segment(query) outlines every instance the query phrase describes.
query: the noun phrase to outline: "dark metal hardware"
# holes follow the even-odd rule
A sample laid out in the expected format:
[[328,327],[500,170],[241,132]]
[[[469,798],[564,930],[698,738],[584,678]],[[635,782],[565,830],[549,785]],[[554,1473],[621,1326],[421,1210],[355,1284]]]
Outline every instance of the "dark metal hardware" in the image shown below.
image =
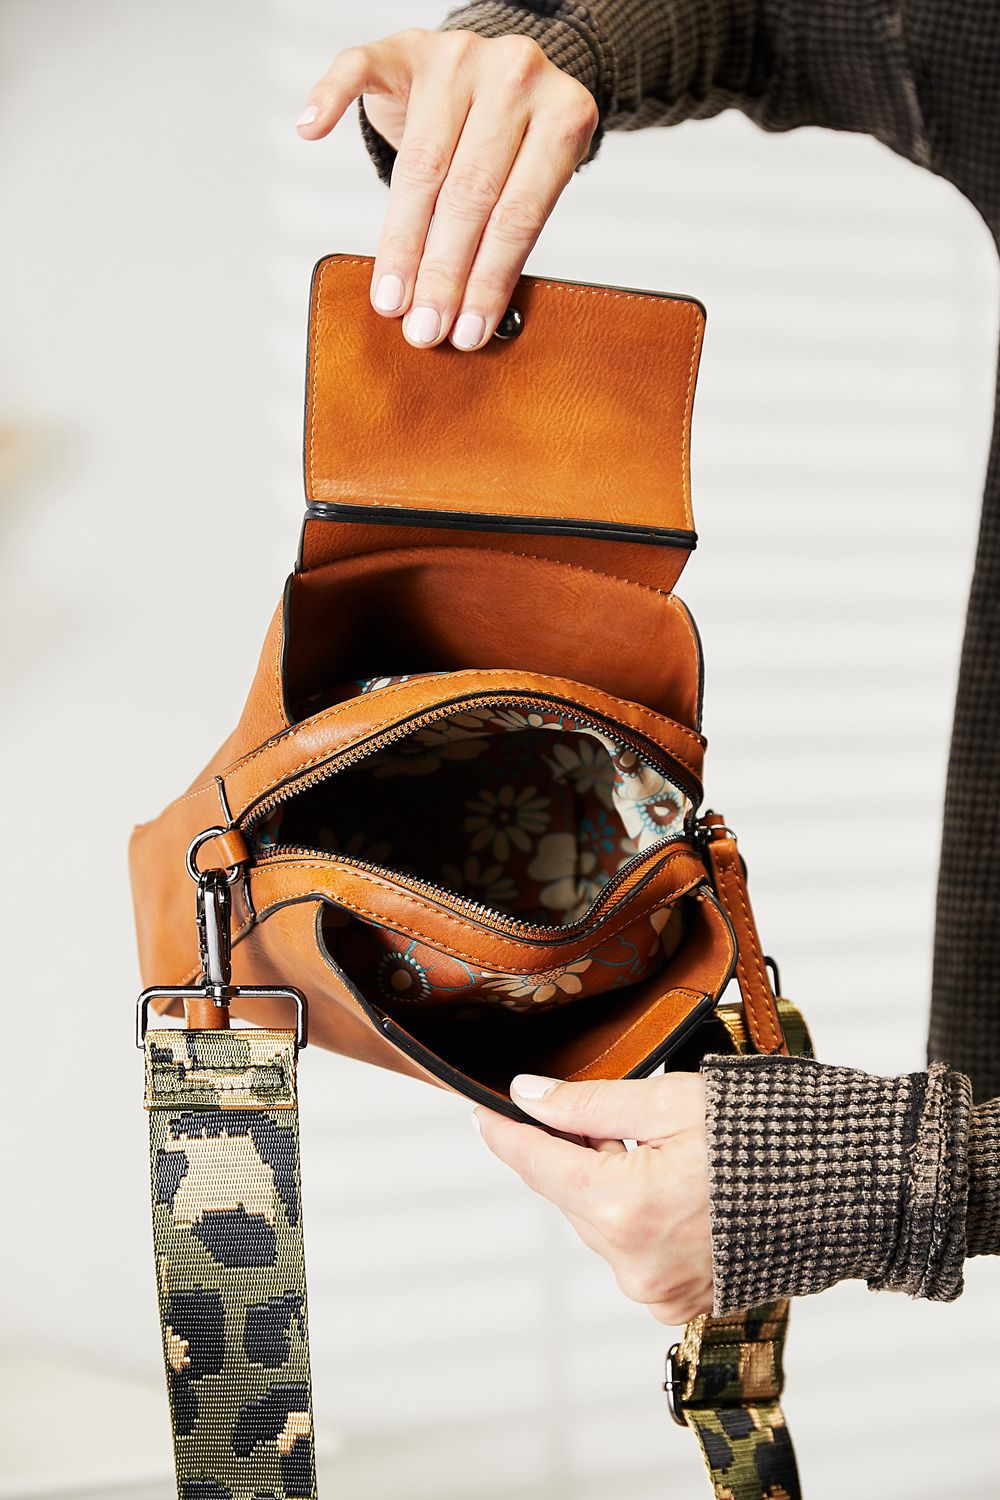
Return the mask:
[[[197,866],[197,854],[203,844],[213,838],[223,835],[228,831],[220,826],[213,826],[202,831],[192,840],[187,849],[185,856],[185,866],[193,881],[199,882],[203,873]],[[227,883],[231,885],[240,877],[243,869],[240,865],[230,866],[226,873]]]
[[683,1409],[681,1391],[683,1384],[682,1368],[679,1359],[680,1343],[675,1343],[669,1350],[666,1356],[663,1388],[666,1394],[668,1407],[671,1417],[676,1424],[683,1426],[688,1425]]
[[[295,987],[240,986],[231,983],[231,929],[232,901],[230,889],[231,879],[224,869],[212,869],[197,875],[196,915],[202,975],[200,982],[184,987],[152,987],[143,991],[137,1002],[136,1043],[141,1050],[147,1029],[149,1006],[155,1000],[189,1000],[193,998],[210,999],[216,1007],[226,1011],[236,999],[289,999],[296,1006],[296,1050],[302,1050],[308,1044],[308,1008],[305,996]],[[198,837],[203,841],[217,830],[210,830]],[[188,863],[190,868],[193,851],[189,848]]]
[[517,307],[510,305],[506,310],[496,328],[493,337],[502,341],[512,340],[520,335],[524,328],[525,322],[524,316]]

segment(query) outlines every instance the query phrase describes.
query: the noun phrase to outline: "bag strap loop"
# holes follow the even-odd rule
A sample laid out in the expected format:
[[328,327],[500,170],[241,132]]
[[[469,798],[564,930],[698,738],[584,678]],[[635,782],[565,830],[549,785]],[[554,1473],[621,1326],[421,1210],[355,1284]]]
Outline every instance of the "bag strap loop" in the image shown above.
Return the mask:
[[767,1055],[790,1055],[748,894],[745,872],[734,834],[719,813],[707,812],[701,821],[714,886],[734,930],[738,947],[737,976],[754,1051]]

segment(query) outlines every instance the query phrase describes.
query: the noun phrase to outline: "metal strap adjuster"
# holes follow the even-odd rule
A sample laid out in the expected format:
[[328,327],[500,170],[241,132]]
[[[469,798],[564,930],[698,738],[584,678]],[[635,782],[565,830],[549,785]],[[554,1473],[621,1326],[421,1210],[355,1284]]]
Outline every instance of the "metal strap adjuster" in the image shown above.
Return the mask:
[[676,1342],[667,1352],[665,1363],[665,1376],[663,1385],[671,1418],[677,1425],[684,1426],[688,1425],[686,1416],[684,1412],[681,1393],[684,1383],[683,1367],[679,1358],[680,1344]]

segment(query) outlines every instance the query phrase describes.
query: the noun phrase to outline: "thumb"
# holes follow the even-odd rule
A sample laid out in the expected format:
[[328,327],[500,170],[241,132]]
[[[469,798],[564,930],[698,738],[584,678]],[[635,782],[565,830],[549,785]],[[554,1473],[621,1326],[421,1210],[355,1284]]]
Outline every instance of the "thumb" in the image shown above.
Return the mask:
[[686,1121],[679,1118],[676,1081],[690,1075],[670,1075],[646,1079],[566,1081],[522,1073],[513,1079],[510,1089],[512,1099],[527,1114],[556,1129],[597,1139],[632,1139],[644,1141],[672,1134]]

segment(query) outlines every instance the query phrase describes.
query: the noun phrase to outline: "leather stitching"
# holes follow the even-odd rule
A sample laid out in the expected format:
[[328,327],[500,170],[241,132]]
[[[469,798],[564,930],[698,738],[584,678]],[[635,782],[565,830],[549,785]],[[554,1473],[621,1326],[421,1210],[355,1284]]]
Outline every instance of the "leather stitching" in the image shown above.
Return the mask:
[[767,999],[767,982],[758,948],[758,943],[754,940],[751,919],[744,894],[742,881],[737,874],[735,866],[735,851],[731,857],[717,846],[717,867],[729,890],[729,903],[734,912],[737,900],[741,914],[741,927],[752,954],[759,990],[755,990],[755,980],[747,966],[744,955],[744,942],[738,943],[737,962],[752,1030],[759,1032],[762,1040],[768,1043],[764,1050],[769,1053],[781,1045],[780,1035],[776,1029],[770,1005]]
[[[673,307],[686,309],[691,325],[691,353],[682,427],[681,479],[685,519],[689,528],[693,528],[689,473],[690,459],[689,439],[701,316],[696,304],[675,298],[669,299]],[[537,287],[534,294],[544,296],[552,292],[627,301],[662,304],[664,297],[629,291],[546,282],[544,287]],[[315,492],[314,442],[315,430],[313,415],[315,410],[317,375],[316,340],[312,338],[310,347],[308,476],[310,498]],[[365,258],[353,257],[324,262],[318,275],[313,308],[314,318],[318,317],[326,274],[332,267],[368,264]]]
[[671,591],[660,589],[630,577],[605,572],[580,563],[571,562],[560,557],[554,557],[522,551],[512,551],[503,555],[516,556],[527,560],[540,562],[558,568],[571,570],[599,580],[605,580],[613,577],[618,581],[626,583],[630,588],[654,595],[669,601],[674,597]]
[[[328,725],[344,714],[355,710],[357,699],[349,700],[284,731],[259,747],[236,760],[211,779],[169,804],[161,816],[197,797],[242,771],[258,758],[273,752],[274,746],[308,728],[309,732]],[[241,803],[239,811],[234,814],[234,822],[244,815],[247,807],[284,781],[339,752],[324,751],[284,771]],[[652,720],[657,727],[657,740],[664,722],[692,743],[703,752],[706,743],[703,736],[665,715],[659,715],[629,700],[630,709],[642,720]],[[471,674],[478,680],[496,678],[502,683],[509,683],[510,673],[500,669],[477,669]],[[366,696],[396,697],[413,688],[412,682],[391,685]],[[666,752],[676,759],[701,785],[701,771],[678,750],[670,749]],[[365,737],[396,722],[396,715],[391,715],[358,730]],[[549,681],[579,693],[581,684],[570,679],[551,677]],[[414,708],[414,714],[427,711],[437,706],[429,700],[423,708]],[[581,701],[578,705],[586,711],[590,705]],[[526,696],[535,693],[535,689],[527,689]],[[470,691],[469,696],[482,695]]]
[[281,672],[281,664],[283,641],[283,625],[281,619],[283,612],[283,600],[279,605],[279,618],[277,627],[273,666],[275,699],[276,712],[278,721],[287,728],[289,723],[284,706],[284,699]]
[[[305,721],[234,762],[224,773],[226,778],[242,771],[258,758],[272,753],[276,744],[302,732],[312,733],[350,712],[356,712],[357,699],[351,699]],[[251,801],[257,801],[282,782],[301,773],[338,752],[326,750],[284,770],[244,802],[235,817],[242,817]],[[703,751],[705,743],[700,735],[676,721],[630,702],[629,708],[641,720],[652,720],[658,731],[665,722]],[[478,669],[469,674],[477,681],[497,679],[500,684],[509,684],[511,673],[498,669]],[[368,737],[373,733],[396,722],[396,715],[392,715],[359,727],[359,736]],[[412,683],[400,683],[377,690],[367,696],[373,699],[380,695],[396,697],[412,690]],[[700,771],[677,750],[668,750],[670,754],[701,783]],[[555,685],[571,689],[578,696],[581,684],[572,680],[559,677],[549,677],[548,681]],[[433,700],[426,700],[423,708],[416,707],[410,712],[414,715],[431,710],[437,706]],[[544,692],[531,688],[524,690],[524,696],[544,696]],[[467,697],[487,696],[485,691],[469,690]],[[577,697],[577,704],[586,711],[591,706]]]
[[694,524],[690,490],[690,438],[696,364],[699,346],[698,331],[700,319],[695,309],[691,308],[695,315],[695,323],[692,335],[692,346],[682,428],[682,489],[686,521],[689,529],[693,530]]
[[[490,967],[481,954],[473,954],[448,944],[442,939],[367,907],[347,896],[337,896],[336,902],[360,916],[369,918],[377,925],[390,927],[484,970]],[[468,932],[461,919],[434,906],[409,893],[405,893],[408,903],[428,913],[446,926]],[[685,884],[665,894],[650,907],[650,912],[672,905],[691,890],[704,876],[699,873]],[[602,933],[601,942],[608,942],[642,917],[630,910],[620,923]],[[281,869],[329,869],[325,861],[280,861]],[[540,972],[538,963],[519,968],[502,962],[503,973],[528,975]],[[270,912],[287,904],[287,897],[258,909],[258,920],[263,921]],[[399,896],[399,889],[373,877],[364,877],[368,882],[395,896]],[[644,886],[624,897],[622,907],[628,906],[642,894],[649,894]],[[677,858],[692,859],[686,851],[678,851],[662,862],[661,870]],[[574,953],[574,942],[570,940],[549,950],[553,955],[561,949]],[[561,960],[554,958],[548,967],[556,967]],[[328,893],[316,892],[317,899],[324,899]],[[503,936],[495,933],[490,940],[495,941]],[[258,868],[255,872],[258,876],[267,872]],[[589,942],[589,938],[581,938],[576,942]]]
[[[671,590],[659,589],[622,574],[605,572],[579,564],[528,552],[519,551],[508,554],[526,560],[542,562],[583,574],[601,580],[611,578],[624,583],[634,590],[638,590],[662,599],[671,607],[671,611],[679,617],[697,655],[698,645],[690,613],[679,597]],[[681,728],[687,727],[676,721],[670,720]],[[704,746],[704,737],[700,737],[700,743]]]
[[706,894],[704,886],[693,891],[693,898],[703,904],[711,919],[717,923],[725,938],[729,956],[727,963],[727,970],[738,955],[738,946],[729,925],[720,911],[717,903]]
[[[325,727],[347,712],[356,711],[357,699],[351,699],[286,730],[263,745],[239,758],[207,782],[168,805],[161,816],[210,789],[219,779],[225,783],[260,757],[272,753],[276,745],[305,731]],[[251,803],[258,800],[279,784],[340,752],[324,751],[287,769],[243,801],[234,816],[234,822],[243,816]],[[700,752],[705,750],[705,740],[701,735],[665,715],[659,715],[629,700],[629,706],[641,719],[652,720],[657,727],[657,739],[664,723],[692,742]],[[511,673],[500,669],[478,669],[470,674],[477,680],[496,678],[501,684],[509,683]],[[412,689],[412,682],[391,685],[365,696],[394,698]],[[675,759],[701,784],[701,771],[678,750],[670,749],[666,752]],[[396,715],[390,716],[366,725],[358,732],[365,737],[396,722]],[[552,677],[547,680],[578,694],[581,684],[570,679]],[[413,714],[425,712],[437,706],[429,699],[422,708],[414,708]],[[528,688],[524,695],[545,696]],[[590,705],[579,700],[579,707],[587,710]],[[468,697],[483,695],[470,691]],[[233,789],[226,784],[227,794]]]
[[[213,787],[217,788],[220,777],[214,775],[211,780],[204,783],[170,802],[159,816],[163,817],[172,810],[211,791]],[[159,822],[159,817],[143,824],[137,825],[136,831],[152,826],[155,822]]]
[[[424,899],[400,884],[371,873],[358,873],[355,867],[339,865],[335,857],[328,861],[278,857],[264,865],[258,864],[252,868],[257,875],[265,875],[269,869],[354,869],[359,880],[393,896],[403,895],[406,900],[426,911],[436,914],[440,913],[465,929],[467,924],[454,914]],[[649,881],[639,884],[622,899],[622,907],[629,904],[645,891],[648,895],[648,883],[652,883],[671,864],[682,859],[695,863],[697,857],[687,849],[677,849],[665,857],[650,874]],[[704,868],[699,868],[697,875],[692,878],[696,883],[705,879]],[[496,933],[497,938],[502,938],[504,934]],[[676,894],[683,894],[678,886]]]
[[[581,1069],[568,1075],[569,1082],[578,1079],[617,1050],[631,1035],[635,1031],[647,1023],[649,1014],[648,1009],[609,1045],[606,1049],[596,1056]],[[695,990],[685,986],[678,986],[667,991],[658,1001],[654,1001],[650,1009],[669,995],[687,996],[696,1004],[704,999],[706,992]],[[680,1016],[677,1025],[685,1017]],[[689,1010],[684,1013],[685,1016],[691,1014]]]
[[[389,927],[480,968],[487,967],[481,955],[474,955],[449,945],[436,935],[432,936],[393,918],[387,918],[384,913],[374,911],[346,897],[338,897],[336,902],[358,915],[370,918],[376,925]],[[671,892],[650,908],[650,912],[672,905],[691,890],[699,877]],[[410,898],[416,904],[451,926],[461,926],[460,920],[429,906],[415,898]],[[528,975],[543,972],[537,964],[521,967],[501,963],[503,973]],[[629,912],[629,918],[619,926],[602,935],[602,942],[611,941],[641,917]],[[263,921],[273,911],[288,903],[283,899],[264,907],[258,914],[258,920]],[[323,868],[318,862],[299,862],[298,868]],[[571,951],[567,961],[572,961],[573,943],[559,945]],[[317,899],[326,899],[326,892],[316,892]],[[548,967],[556,967],[556,963],[550,963]]]

